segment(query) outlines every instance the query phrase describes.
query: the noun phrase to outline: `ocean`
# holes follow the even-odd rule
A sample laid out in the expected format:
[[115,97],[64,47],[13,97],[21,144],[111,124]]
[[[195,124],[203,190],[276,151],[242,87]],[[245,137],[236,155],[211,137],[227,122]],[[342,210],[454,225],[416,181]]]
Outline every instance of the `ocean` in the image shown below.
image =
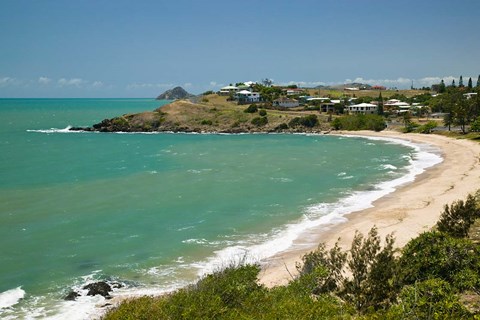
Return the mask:
[[394,191],[398,186],[413,181],[415,176],[442,160],[435,149],[427,145],[414,145],[400,140],[321,135],[265,134],[147,134],[68,132],[68,126],[88,126],[113,116],[154,109],[168,102],[149,99],[0,99],[0,318],[55,319],[89,319],[99,314],[98,305],[109,303],[102,297],[80,297],[75,301],[64,301],[63,297],[73,289],[82,292],[83,285],[99,279],[123,283],[112,295],[151,294],[166,292],[185,285],[203,274],[239,259],[256,262],[291,248],[293,242],[308,230],[344,221],[350,212],[370,207],[373,201]]

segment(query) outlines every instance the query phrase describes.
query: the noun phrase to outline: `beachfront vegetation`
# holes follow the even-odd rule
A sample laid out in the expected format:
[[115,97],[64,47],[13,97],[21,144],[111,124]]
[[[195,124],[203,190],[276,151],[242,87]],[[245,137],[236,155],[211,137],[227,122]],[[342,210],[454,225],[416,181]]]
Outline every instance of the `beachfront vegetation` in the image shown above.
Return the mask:
[[385,120],[382,116],[371,114],[357,114],[355,115],[351,115],[340,117],[335,118],[331,123],[332,127],[336,130],[351,130],[349,131],[365,130],[380,131],[385,128]]
[[465,201],[458,201],[446,207],[435,229],[424,233],[412,240],[400,251],[395,250],[393,235],[388,235],[382,243],[375,226],[366,237],[357,231],[350,249],[344,250],[337,244],[328,251],[324,244],[319,245],[318,249],[305,255],[297,267],[299,273],[287,285],[268,288],[258,283],[257,279],[260,269],[258,265],[231,266],[207,276],[196,283],[170,294],[158,297],[145,297],[126,301],[106,314],[105,319],[480,319],[480,244],[469,239],[466,230],[470,228],[474,219],[480,218],[478,197],[469,195]]

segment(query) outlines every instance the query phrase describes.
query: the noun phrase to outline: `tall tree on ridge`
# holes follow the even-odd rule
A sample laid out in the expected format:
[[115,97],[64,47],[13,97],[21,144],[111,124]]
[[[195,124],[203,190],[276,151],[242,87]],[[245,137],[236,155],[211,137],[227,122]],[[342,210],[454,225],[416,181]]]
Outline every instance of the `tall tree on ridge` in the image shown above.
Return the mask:
[[383,99],[381,91],[378,98],[378,106],[377,111],[378,115],[382,115],[384,114],[383,103]]
[[454,78],[452,81],[451,87],[454,87],[455,89],[456,86]]
[[440,84],[439,87],[439,93],[444,93],[446,89],[446,87],[443,79],[442,79]]
[[471,89],[473,88],[472,80],[471,76],[468,81],[468,88]]
[[478,77],[476,86],[477,88],[480,87],[480,74]]
[[464,87],[463,82],[463,77],[461,74],[459,81],[459,88],[460,88]]

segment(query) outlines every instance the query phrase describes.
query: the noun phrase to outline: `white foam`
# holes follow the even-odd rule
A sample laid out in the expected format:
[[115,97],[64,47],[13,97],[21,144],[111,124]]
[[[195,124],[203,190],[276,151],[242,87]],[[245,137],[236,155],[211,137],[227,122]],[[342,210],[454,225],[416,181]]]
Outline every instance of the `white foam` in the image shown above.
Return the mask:
[[380,167],[383,169],[388,169],[393,170],[397,169],[397,167],[393,165],[389,164],[385,164]]
[[20,287],[19,287],[0,293],[0,309],[3,309],[11,307],[15,305],[22,299],[25,297],[25,291]]
[[84,132],[82,131],[73,131],[69,130],[73,127],[70,126],[65,127],[67,128],[59,129],[59,128],[41,129],[36,130],[30,129],[26,130],[27,132],[46,133],[75,133]]
[[[202,262],[197,263],[193,266],[199,269],[197,273],[201,276],[229,265],[246,262],[253,263],[269,258],[280,252],[285,251],[292,247],[296,239],[310,229],[329,225],[343,222],[347,220],[345,216],[350,213],[373,207],[373,202],[393,192],[400,186],[414,181],[416,176],[425,171],[426,169],[442,162],[443,158],[439,154],[439,150],[429,144],[415,144],[405,140],[390,138],[368,137],[360,137],[372,140],[381,140],[410,147],[414,150],[414,157],[404,156],[411,163],[406,167],[407,173],[396,179],[380,183],[371,190],[353,192],[334,203],[321,203],[306,208],[303,218],[296,222],[285,226],[283,229],[275,231],[268,235],[255,235],[255,239],[263,238],[267,240],[262,243],[251,245],[239,245],[231,246],[215,252],[214,256]],[[351,178],[350,175],[342,178]]]

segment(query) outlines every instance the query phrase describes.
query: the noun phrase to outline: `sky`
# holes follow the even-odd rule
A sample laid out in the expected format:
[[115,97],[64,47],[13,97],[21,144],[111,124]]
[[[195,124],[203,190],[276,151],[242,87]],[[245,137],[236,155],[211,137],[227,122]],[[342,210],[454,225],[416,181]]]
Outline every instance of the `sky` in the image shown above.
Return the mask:
[[153,97],[178,85],[195,94],[233,83],[271,78],[275,84],[295,84],[308,87],[356,82],[402,88],[428,86],[443,79],[448,84],[462,74],[465,84],[471,76],[475,84],[480,71],[480,35],[477,21],[480,14],[480,0],[382,0],[277,0],[238,1],[198,0],[131,0],[0,0],[0,98],[97,97]]

